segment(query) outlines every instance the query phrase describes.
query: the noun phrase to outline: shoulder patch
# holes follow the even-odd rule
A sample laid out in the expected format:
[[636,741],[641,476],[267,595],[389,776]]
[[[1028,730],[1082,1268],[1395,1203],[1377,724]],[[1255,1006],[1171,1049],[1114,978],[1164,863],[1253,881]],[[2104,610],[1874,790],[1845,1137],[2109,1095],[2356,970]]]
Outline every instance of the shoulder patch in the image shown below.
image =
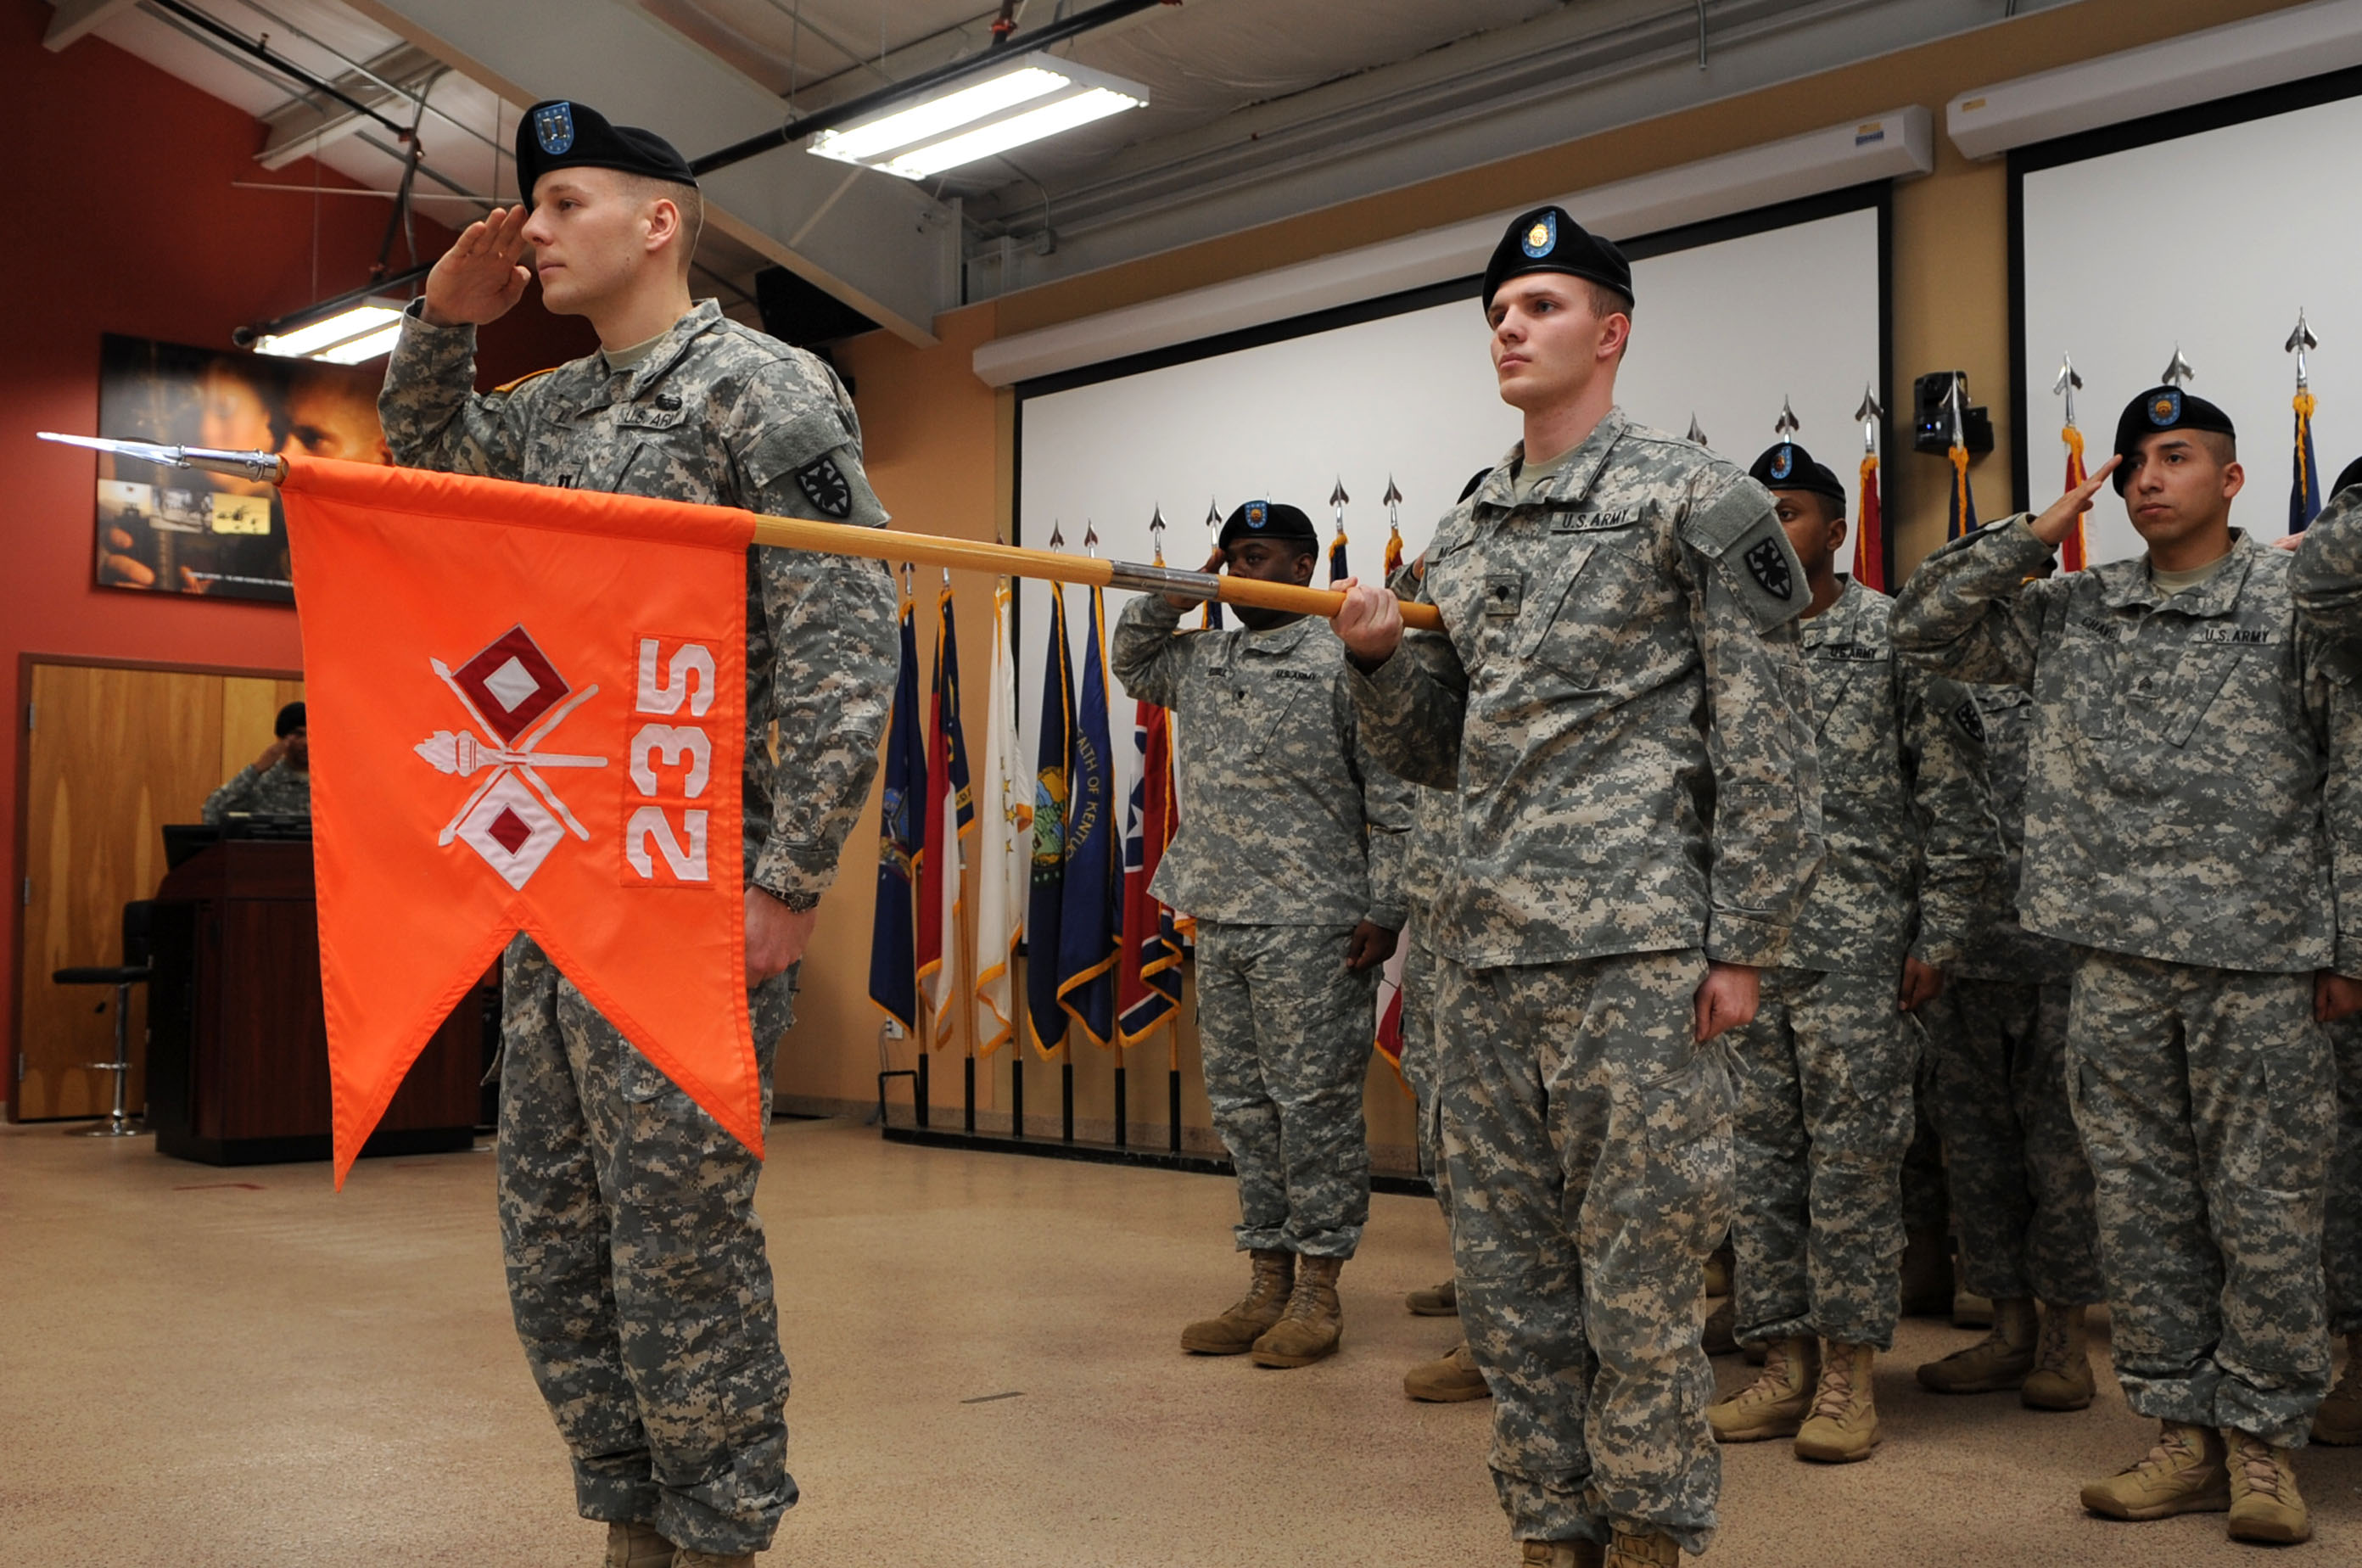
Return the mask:
[[1987,734],[1982,713],[1973,697],[1963,697],[1953,710],[1951,716],[1956,725],[1973,741],[1981,745],[1987,741]]
[[1717,558],[1761,520],[1773,517],[1775,505],[1770,491],[1751,479],[1741,476],[1716,500],[1691,511],[1681,530],[1683,539],[1704,555]]
[[508,394],[534,381],[552,374],[557,367],[550,367],[531,372],[491,389],[495,394]]
[[1758,584],[1774,598],[1785,602],[1793,598],[1794,587],[1794,578],[1779,541],[1766,536],[1746,550],[1743,559],[1746,567]]

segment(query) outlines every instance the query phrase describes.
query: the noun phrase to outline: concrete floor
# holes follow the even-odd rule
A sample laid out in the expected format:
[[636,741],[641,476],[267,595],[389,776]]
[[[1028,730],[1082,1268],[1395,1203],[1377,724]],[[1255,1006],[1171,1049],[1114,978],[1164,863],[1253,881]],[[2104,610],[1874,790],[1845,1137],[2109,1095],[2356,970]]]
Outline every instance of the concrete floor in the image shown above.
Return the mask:
[[[1330,1364],[1286,1374],[1177,1353],[1180,1322],[1228,1304],[1243,1273],[1229,1253],[1230,1187],[1210,1177],[893,1146],[844,1122],[780,1122],[762,1194],[795,1378],[791,1464],[804,1493],[767,1562],[1167,1567],[1513,1563],[1483,1463],[1490,1406],[1415,1407],[1399,1395],[1401,1371],[1450,1345],[1453,1325],[1404,1314],[1399,1294],[1444,1274],[1442,1226],[1431,1202],[1379,1196],[1363,1256],[1344,1274],[1348,1347]],[[319,1165],[220,1170],[159,1158],[146,1139],[110,1144],[34,1127],[0,1129],[0,1564],[255,1568],[405,1562],[589,1568],[602,1535],[573,1516],[563,1453],[526,1374],[506,1315],[486,1154],[364,1163],[340,1196]],[[1915,1322],[1878,1380],[1888,1442],[1872,1463],[1837,1470],[1802,1466],[1778,1443],[1726,1451],[1725,1528],[1707,1562],[1760,1568],[2005,1563],[2255,1563],[2258,1551],[2225,1543],[2219,1515],[2130,1527],[2087,1518],[2074,1503],[2077,1484],[2137,1458],[2150,1435],[2111,1386],[2091,1412],[2034,1417],[2005,1397],[1940,1400],[1918,1392],[1909,1369],[1970,1337]],[[2362,1451],[2309,1450],[2298,1465],[2320,1527],[2307,1557],[2351,1562],[2362,1550]],[[1718,1364],[1726,1386],[1748,1375],[1736,1359]]]

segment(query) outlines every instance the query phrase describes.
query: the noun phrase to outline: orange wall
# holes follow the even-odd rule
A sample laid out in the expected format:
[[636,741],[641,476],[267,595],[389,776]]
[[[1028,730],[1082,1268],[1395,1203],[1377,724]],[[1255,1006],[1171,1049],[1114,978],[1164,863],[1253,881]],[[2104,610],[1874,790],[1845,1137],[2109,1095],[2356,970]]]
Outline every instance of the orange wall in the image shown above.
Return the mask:
[[[16,722],[0,726],[0,780],[6,780],[7,821],[16,824],[24,694],[16,691],[18,657],[26,652],[286,670],[302,665],[295,614],[285,607],[141,594],[94,586],[93,458],[34,440],[37,429],[87,433],[96,427],[100,335],[113,332],[226,348],[236,326],[278,315],[365,281],[386,220],[386,204],[352,197],[319,201],[317,294],[313,286],[314,203],[300,198],[230,188],[233,179],[322,182],[308,162],[270,173],[252,160],[265,135],[257,120],[94,38],[52,55],[39,41],[53,12],[42,0],[0,0],[0,73],[16,123],[38,128],[12,161],[8,177],[21,233],[0,251],[0,296],[9,313],[0,338],[0,447],[9,474],[8,504],[0,513],[0,676],[15,694]],[[550,317],[534,301],[485,335],[483,371],[502,380],[584,351],[592,343],[579,324]],[[16,953],[21,867],[11,831],[6,901],[8,952]],[[430,256],[448,242],[449,231],[421,222],[421,249]],[[9,1017],[15,1017],[17,966],[11,961],[6,984]]]

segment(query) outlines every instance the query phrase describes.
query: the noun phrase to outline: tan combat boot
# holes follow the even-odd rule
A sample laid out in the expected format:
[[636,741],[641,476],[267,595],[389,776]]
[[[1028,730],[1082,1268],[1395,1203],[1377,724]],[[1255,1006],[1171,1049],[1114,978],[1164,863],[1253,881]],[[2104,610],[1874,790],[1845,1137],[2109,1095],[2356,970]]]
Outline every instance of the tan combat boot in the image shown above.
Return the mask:
[[1986,1338],[1941,1359],[1917,1367],[1917,1380],[1924,1388],[1941,1394],[1977,1394],[2019,1388],[2036,1366],[2039,1326],[2035,1303],[2028,1297],[2001,1299],[1992,1303],[1992,1329]]
[[2056,1411],[2078,1411],[2090,1406],[2095,1397],[2096,1385],[2088,1353],[2085,1307],[2062,1307],[2046,1303],[2041,1307],[2041,1329],[2034,1369],[2021,1387],[2021,1404],[2029,1408]]
[[2081,1505],[2093,1513],[2125,1520],[2150,1520],[2185,1513],[2227,1511],[2231,1499],[2222,1437],[2212,1428],[2164,1421],[2158,1443],[2143,1460],[2114,1476],[2081,1487]]
[[1676,1568],[1680,1558],[1679,1545],[1671,1536],[1660,1533],[1629,1533],[1619,1528],[1615,1530],[1613,1541],[1606,1551],[1603,1562],[1603,1568]]
[[1404,1378],[1405,1393],[1412,1399],[1426,1402],[1461,1402],[1491,1397],[1491,1391],[1464,1341],[1438,1360],[1414,1367]]
[[1252,1344],[1252,1360],[1260,1366],[1291,1369],[1309,1364],[1334,1353],[1341,1339],[1341,1310],[1336,1287],[1343,1259],[1308,1256],[1298,1259],[1293,1289],[1278,1320]]
[[1432,1286],[1408,1292],[1405,1298],[1406,1309],[1414,1315],[1428,1317],[1450,1317],[1459,1315],[1455,1276]]
[[1283,1250],[1259,1249],[1251,1252],[1253,1272],[1249,1294],[1218,1317],[1191,1323],[1184,1331],[1181,1339],[1184,1350],[1198,1354],[1225,1355],[1244,1353],[1252,1349],[1256,1340],[1278,1320],[1286,1305],[1295,1277],[1295,1254]]
[[2313,1441],[2338,1446],[2362,1445],[2362,1331],[2346,1335],[2347,1359],[2343,1375],[2317,1410],[2312,1429]]
[[1745,1442],[1793,1436],[1798,1431],[1811,1407],[1818,1369],[1816,1340],[1799,1337],[1770,1342],[1762,1372],[1753,1383],[1707,1408],[1707,1419],[1717,1442]]
[[755,1553],[727,1554],[709,1553],[684,1547],[672,1561],[672,1568],[755,1568]]
[[1953,1297],[1950,1320],[1953,1327],[1959,1329],[1989,1329],[1994,1325],[1996,1303],[1992,1300],[1974,1293],[1962,1286],[1956,1288]]
[[1605,1550],[1600,1544],[1586,1540],[1535,1540],[1520,1541],[1520,1568],[1602,1568]]
[[1823,1342],[1820,1376],[1810,1416],[1797,1432],[1794,1450],[1800,1458],[1823,1463],[1849,1463],[1867,1459],[1881,1441],[1872,1387],[1875,1350],[1871,1346]]
[[2253,1434],[2224,1428],[2230,1504],[2227,1531],[2232,1540],[2271,1544],[2297,1544],[2311,1539],[2312,1529],[2307,1507],[2298,1490],[2288,1449],[2274,1447]]
[[610,1522],[602,1568],[672,1568],[677,1548],[662,1535],[651,1525],[636,1522]]

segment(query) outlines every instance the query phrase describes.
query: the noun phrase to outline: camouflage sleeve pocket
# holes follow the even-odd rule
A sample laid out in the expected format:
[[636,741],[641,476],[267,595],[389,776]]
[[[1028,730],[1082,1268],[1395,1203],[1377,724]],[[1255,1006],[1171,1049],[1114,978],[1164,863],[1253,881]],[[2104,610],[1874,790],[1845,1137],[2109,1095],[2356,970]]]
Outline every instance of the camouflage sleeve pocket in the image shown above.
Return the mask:
[[1760,632],[1796,617],[1810,598],[1802,565],[1778,522],[1769,492],[1750,479],[1741,479],[1713,501],[1693,510],[1680,530],[1683,542],[1708,560]]
[[740,456],[742,469],[759,509],[778,514],[870,526],[883,525],[888,515],[871,489],[859,458],[857,442],[836,410],[823,405],[761,428]]

